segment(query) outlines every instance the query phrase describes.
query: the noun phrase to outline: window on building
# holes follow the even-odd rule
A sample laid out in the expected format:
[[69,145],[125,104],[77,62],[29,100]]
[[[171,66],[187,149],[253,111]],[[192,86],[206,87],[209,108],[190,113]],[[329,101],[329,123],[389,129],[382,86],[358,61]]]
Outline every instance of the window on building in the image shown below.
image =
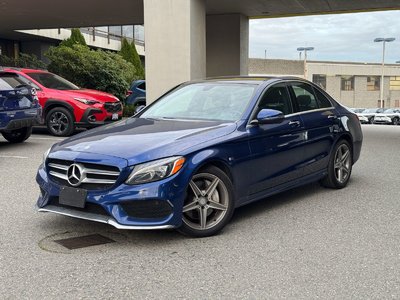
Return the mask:
[[312,80],[313,82],[314,83],[323,89],[326,90],[326,75],[317,74],[313,74]]
[[379,91],[380,89],[380,77],[378,76],[370,76],[368,77],[367,78],[367,91]]
[[121,37],[122,35],[122,26],[109,26],[109,34],[112,35],[113,35],[117,37]]
[[354,76],[342,76],[341,79],[341,90],[344,91],[353,91],[354,89]]
[[390,90],[400,90],[400,76],[395,76],[397,77],[390,77]]
[[134,38],[134,26],[132,25],[126,25],[122,26],[122,35],[125,37],[133,40]]
[[396,108],[400,107],[400,101],[399,100],[395,100],[395,106]]

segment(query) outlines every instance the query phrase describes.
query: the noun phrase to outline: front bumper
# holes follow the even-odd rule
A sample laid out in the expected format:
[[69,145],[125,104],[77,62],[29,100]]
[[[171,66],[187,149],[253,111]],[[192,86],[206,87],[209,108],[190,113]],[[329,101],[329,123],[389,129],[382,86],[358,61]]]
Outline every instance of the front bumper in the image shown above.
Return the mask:
[[[124,182],[132,170],[128,167],[121,171],[120,179],[110,189],[102,190],[88,190],[84,209],[59,204],[59,196],[62,185],[53,180],[48,174],[43,164],[38,171],[36,179],[41,191],[37,203],[38,212],[51,212],[67,216],[109,224],[120,229],[160,229],[175,228],[180,226],[182,221],[182,211],[183,203],[186,192],[186,184],[190,175],[188,171],[181,170],[182,172],[161,181],[135,186],[126,185]],[[170,211],[164,208],[170,206]]]
[[[80,121],[75,123],[76,126],[81,127],[88,128],[100,126],[112,123],[122,119],[122,110],[113,113],[105,111],[102,107],[102,109],[98,108],[90,108],[86,109]],[[118,117],[119,118],[113,119],[113,115],[117,115]]]
[[391,118],[389,117],[375,117],[374,120],[374,124],[392,124],[393,122]]
[[51,205],[48,205],[42,208],[35,206],[39,212],[51,212],[62,215],[81,219],[93,221],[108,224],[118,229],[142,230],[168,229],[174,228],[174,225],[167,225],[145,226],[123,225],[118,223],[116,220],[111,217],[101,215],[88,212],[84,212],[75,210],[71,208],[68,208]]

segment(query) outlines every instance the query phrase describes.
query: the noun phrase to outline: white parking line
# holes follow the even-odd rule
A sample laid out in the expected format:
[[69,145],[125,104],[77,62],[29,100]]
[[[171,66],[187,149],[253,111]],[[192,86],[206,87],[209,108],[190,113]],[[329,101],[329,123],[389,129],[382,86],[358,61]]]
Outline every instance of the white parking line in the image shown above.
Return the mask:
[[0,155],[0,158],[8,158],[23,159],[28,159],[28,157],[20,156],[3,155]]
[[30,137],[30,139],[43,140],[48,140],[61,141],[65,139],[57,138],[53,138],[37,137]]

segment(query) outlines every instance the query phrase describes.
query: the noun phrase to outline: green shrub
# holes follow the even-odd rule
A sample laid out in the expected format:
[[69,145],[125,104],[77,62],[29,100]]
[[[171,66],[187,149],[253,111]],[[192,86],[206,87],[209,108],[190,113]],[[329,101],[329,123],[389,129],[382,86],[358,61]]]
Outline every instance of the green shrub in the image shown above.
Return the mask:
[[138,79],[135,67],[130,63],[126,61],[118,54],[106,51],[98,50],[92,50],[88,47],[83,45],[75,44],[70,47],[63,45],[56,47],[51,47],[45,55],[52,61],[48,66],[48,70],[61,76],[81,87],[104,91],[113,94],[123,101],[126,92],[129,86],[132,81]]
[[134,115],[136,107],[136,105],[134,105],[128,104],[130,105],[125,105],[124,108],[123,113],[123,117],[130,117]]
[[73,29],[71,29],[71,36],[67,39],[63,40],[60,44],[62,46],[72,47],[74,45],[81,45],[85,46],[87,45],[85,40],[84,37],[79,29],[75,28]]
[[137,71],[137,75],[139,76],[139,79],[144,79],[145,77],[144,69],[139,56],[136,49],[134,42],[130,43],[128,41],[126,38],[123,38],[121,44],[121,49],[119,53],[126,61],[132,63],[135,67]]
[[6,56],[4,55],[0,55],[0,65],[5,66],[23,68],[44,69],[46,69],[46,64],[40,60],[39,60],[37,56],[33,54],[20,53],[18,58],[14,59]]

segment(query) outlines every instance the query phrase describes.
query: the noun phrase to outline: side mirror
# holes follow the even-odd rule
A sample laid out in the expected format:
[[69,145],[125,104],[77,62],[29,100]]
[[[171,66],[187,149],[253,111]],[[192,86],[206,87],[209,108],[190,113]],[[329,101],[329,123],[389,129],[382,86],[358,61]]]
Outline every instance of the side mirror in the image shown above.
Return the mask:
[[146,106],[144,105],[140,105],[136,107],[134,111],[134,115],[138,114],[139,112],[143,110]]
[[284,118],[284,114],[280,111],[271,109],[262,109],[257,115],[256,119],[252,120],[250,123],[251,125],[268,124],[275,124],[283,122]]

